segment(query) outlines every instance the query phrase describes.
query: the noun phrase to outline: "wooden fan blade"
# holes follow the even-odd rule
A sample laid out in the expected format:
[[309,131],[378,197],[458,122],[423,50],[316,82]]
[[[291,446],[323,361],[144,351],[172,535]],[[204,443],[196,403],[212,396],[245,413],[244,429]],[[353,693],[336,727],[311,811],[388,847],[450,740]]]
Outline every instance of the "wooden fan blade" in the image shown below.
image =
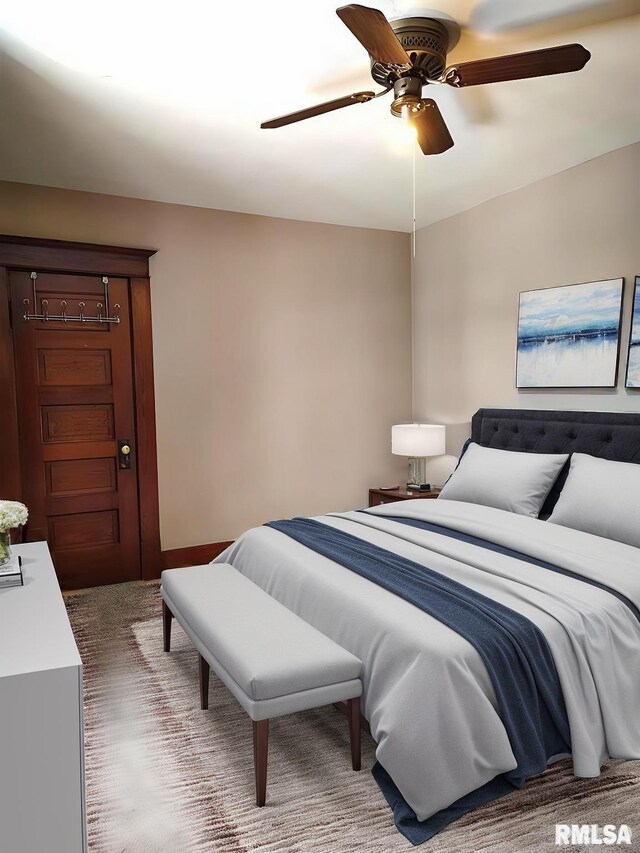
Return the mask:
[[375,97],[375,92],[360,92],[326,102],[289,114],[264,122],[260,125],[261,129],[269,129],[276,128],[300,121],[354,104],[367,102]]
[[418,144],[425,155],[442,153],[452,147],[454,143],[446,124],[436,103],[431,99],[423,99],[421,109],[415,118],[411,119],[413,125],[416,129]]
[[352,33],[377,62],[390,65],[410,66],[411,62],[408,56],[383,13],[378,10],[356,4],[350,4],[337,9],[336,13]]
[[577,71],[582,69],[590,59],[591,53],[579,44],[571,44],[562,46],[468,62],[446,69],[443,76],[446,82],[457,88],[504,81],[508,81]]

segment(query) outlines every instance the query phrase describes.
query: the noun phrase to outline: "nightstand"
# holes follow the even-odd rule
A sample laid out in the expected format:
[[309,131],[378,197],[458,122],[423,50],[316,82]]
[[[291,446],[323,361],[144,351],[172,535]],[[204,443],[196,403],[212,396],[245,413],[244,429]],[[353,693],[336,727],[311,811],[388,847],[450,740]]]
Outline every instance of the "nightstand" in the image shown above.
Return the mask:
[[441,490],[437,488],[432,489],[427,492],[420,492],[408,490],[401,486],[400,488],[392,490],[382,490],[379,488],[373,488],[369,490],[369,507],[405,500],[420,499],[433,499],[437,498]]

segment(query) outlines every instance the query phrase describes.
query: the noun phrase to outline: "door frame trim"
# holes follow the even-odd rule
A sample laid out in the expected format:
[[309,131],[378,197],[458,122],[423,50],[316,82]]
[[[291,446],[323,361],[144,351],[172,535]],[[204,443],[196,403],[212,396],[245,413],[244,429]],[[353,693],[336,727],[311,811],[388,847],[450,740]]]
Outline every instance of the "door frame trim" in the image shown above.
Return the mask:
[[117,276],[129,279],[133,353],[138,489],[140,524],[141,579],[159,578],[162,567],[160,540],[156,429],[149,258],[158,250],[120,247],[22,236],[0,235],[0,396],[4,404],[0,409],[0,494],[7,499],[21,500],[21,482],[20,467],[14,463],[19,457],[19,440],[10,298],[8,283],[9,269],[32,269],[60,273],[66,272]]

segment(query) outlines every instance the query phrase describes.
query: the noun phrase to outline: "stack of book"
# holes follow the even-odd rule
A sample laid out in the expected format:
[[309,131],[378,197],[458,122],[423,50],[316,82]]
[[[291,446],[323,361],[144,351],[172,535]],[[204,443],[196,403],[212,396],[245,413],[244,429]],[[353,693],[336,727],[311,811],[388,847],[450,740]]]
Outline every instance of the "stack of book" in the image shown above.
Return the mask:
[[0,565],[0,589],[16,586],[23,586],[22,562],[20,557],[16,555],[12,555],[8,562]]

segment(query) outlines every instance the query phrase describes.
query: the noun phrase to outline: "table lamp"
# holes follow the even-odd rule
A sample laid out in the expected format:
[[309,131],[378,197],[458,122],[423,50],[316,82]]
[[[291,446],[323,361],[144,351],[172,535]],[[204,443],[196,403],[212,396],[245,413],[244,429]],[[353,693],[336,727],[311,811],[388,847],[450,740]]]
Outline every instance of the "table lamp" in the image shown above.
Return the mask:
[[426,457],[445,454],[445,426],[429,424],[399,424],[392,426],[392,454],[409,457],[409,481],[406,489],[418,491],[430,491],[431,485],[426,482]]

